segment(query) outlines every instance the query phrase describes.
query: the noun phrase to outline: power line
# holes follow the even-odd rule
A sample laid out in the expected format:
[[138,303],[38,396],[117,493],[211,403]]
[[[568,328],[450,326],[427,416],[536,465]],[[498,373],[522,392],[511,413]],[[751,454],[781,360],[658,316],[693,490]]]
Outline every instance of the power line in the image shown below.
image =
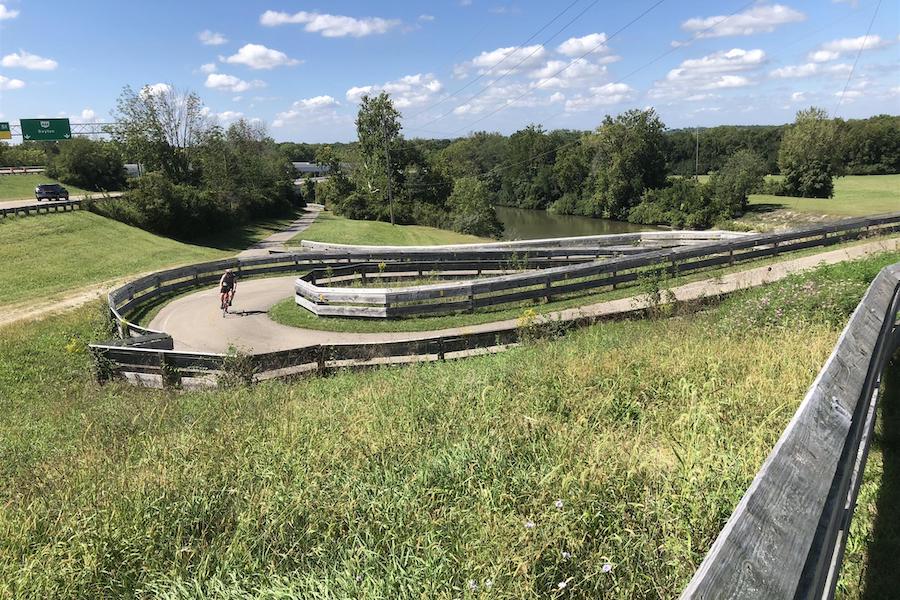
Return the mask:
[[[545,81],[553,79],[564,72],[578,61],[586,56],[595,52],[602,46],[648,14],[664,2],[666,0],[658,0],[637,16],[616,31],[610,36],[581,55],[573,59],[566,65],[544,80]],[[486,119],[503,110],[524,97],[532,93],[536,89],[542,87],[543,83],[539,82],[535,87],[526,91],[485,115],[466,125],[451,132],[454,133],[464,130]]]
[[881,0],[878,0],[864,38],[862,43],[860,46],[844,87],[841,93],[833,114],[835,117],[843,101],[846,92],[852,79],[855,70],[859,61],[861,55],[865,47],[881,4]]
[[[452,109],[438,116],[423,124],[424,127],[442,119],[450,114],[458,108],[470,102],[479,97],[489,89],[497,85],[497,83],[512,73],[533,56],[542,48],[576,21],[597,4],[600,0],[594,0],[569,21],[523,58],[510,69],[506,70],[502,75],[492,81],[462,103],[457,105]],[[510,56],[516,52],[512,52],[506,55]],[[602,45],[609,40],[605,40],[600,44]],[[412,127],[409,129],[421,129],[416,127]]]
[[[513,51],[503,56],[503,58],[483,73],[468,82],[463,86],[448,96],[429,106],[409,116],[410,120],[440,105],[469,87],[479,80],[486,76],[517,52]],[[548,27],[551,25],[581,0],[574,0],[571,3],[527,39],[516,47],[516,49],[524,47]]]

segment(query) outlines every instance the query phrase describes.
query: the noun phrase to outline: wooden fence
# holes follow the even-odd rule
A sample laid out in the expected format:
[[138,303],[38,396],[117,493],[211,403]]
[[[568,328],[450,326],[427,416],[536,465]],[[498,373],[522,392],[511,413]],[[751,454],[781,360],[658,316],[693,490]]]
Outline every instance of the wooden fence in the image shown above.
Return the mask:
[[[900,213],[889,215],[846,220],[837,223],[774,234],[758,234],[711,242],[649,251],[645,248],[632,253],[622,246],[594,247],[591,251],[600,256],[605,249],[617,254],[617,258],[600,261],[580,261],[576,264],[548,265],[542,269],[463,281],[450,281],[418,286],[387,288],[336,287],[322,284],[322,280],[333,283],[328,270],[315,269],[298,279],[295,287],[297,304],[321,317],[391,318],[446,314],[539,299],[551,300],[637,280],[653,268],[660,268],[672,276],[700,269],[726,265],[813,247],[828,245],[878,232],[896,231],[900,226]],[[361,279],[372,274],[371,267],[361,266],[342,269],[342,280],[357,274]],[[446,266],[436,260],[433,264],[420,266],[419,272],[441,273]],[[569,258],[577,248],[555,248],[566,254],[563,258]],[[525,256],[539,250],[528,249]]]
[[706,557],[683,593],[682,599],[705,599],[832,598],[873,432],[880,377],[887,362],[900,345],[900,328],[896,322],[900,308],[900,262],[881,271],[852,315],[835,348],[782,435],[710,549]]
[[81,200],[69,200],[67,201],[51,201],[37,202],[26,205],[14,207],[0,207],[0,218],[14,216],[54,212],[67,211],[71,211],[80,208]]

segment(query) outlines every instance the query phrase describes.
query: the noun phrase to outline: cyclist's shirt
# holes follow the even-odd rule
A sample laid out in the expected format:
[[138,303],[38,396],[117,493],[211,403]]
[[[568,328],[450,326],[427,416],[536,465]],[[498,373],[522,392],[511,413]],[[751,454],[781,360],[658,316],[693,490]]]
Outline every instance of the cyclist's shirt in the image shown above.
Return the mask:
[[221,281],[221,288],[223,292],[229,291],[234,288],[234,284],[236,279],[236,275],[232,272],[230,273],[225,273]]

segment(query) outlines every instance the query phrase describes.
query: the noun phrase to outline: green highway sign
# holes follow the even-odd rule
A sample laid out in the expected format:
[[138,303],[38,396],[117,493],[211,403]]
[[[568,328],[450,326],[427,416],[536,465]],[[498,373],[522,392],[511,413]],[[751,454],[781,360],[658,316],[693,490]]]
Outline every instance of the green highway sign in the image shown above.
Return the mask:
[[59,140],[72,139],[70,123],[68,118],[49,118],[47,119],[20,119],[23,140],[29,141],[36,140]]
[[10,126],[8,122],[0,122],[0,139],[11,139],[11,131]]

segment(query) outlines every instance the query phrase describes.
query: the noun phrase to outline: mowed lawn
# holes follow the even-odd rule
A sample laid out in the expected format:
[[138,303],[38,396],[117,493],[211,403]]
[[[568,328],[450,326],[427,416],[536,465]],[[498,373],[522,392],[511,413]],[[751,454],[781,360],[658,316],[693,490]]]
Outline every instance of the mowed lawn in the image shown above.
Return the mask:
[[835,190],[834,197],[829,199],[798,198],[756,194],[750,196],[750,206],[776,205],[772,208],[783,208],[799,212],[849,217],[862,216],[895,211],[900,211],[900,174],[889,175],[850,176],[835,178],[834,182]]
[[382,222],[347,219],[324,210],[310,227],[288,242],[289,245],[299,245],[302,240],[349,244],[380,245],[398,245],[402,246],[471,243],[490,241],[483,238],[431,227],[414,225],[392,225]]
[[[329,377],[182,393],[92,382],[84,343],[100,333],[90,307],[39,322],[0,328],[0,597],[93,598],[499,598],[674,598],[683,588],[789,420],[833,346],[850,311],[885,257],[839,266],[738,295],[706,313],[667,319],[604,323],[554,341],[536,341],[497,355],[408,367],[337,373]],[[877,467],[869,477],[847,556],[847,575],[840,585],[841,599],[859,599],[859,581],[872,578],[889,590],[897,578],[882,554],[863,553],[868,538],[881,535],[871,516],[882,498]]]
[[[51,183],[61,183],[42,174],[14,174],[12,175],[0,175],[0,201],[7,200],[13,200],[34,198],[34,188],[40,184]],[[101,195],[97,192],[90,192],[68,184],[61,184],[69,191],[71,196],[86,194]]]
[[177,242],[86,211],[5,219],[0,222],[0,305],[14,304],[22,301],[51,299],[63,292],[103,282],[115,278],[176,264],[216,259],[231,254],[227,251]]

